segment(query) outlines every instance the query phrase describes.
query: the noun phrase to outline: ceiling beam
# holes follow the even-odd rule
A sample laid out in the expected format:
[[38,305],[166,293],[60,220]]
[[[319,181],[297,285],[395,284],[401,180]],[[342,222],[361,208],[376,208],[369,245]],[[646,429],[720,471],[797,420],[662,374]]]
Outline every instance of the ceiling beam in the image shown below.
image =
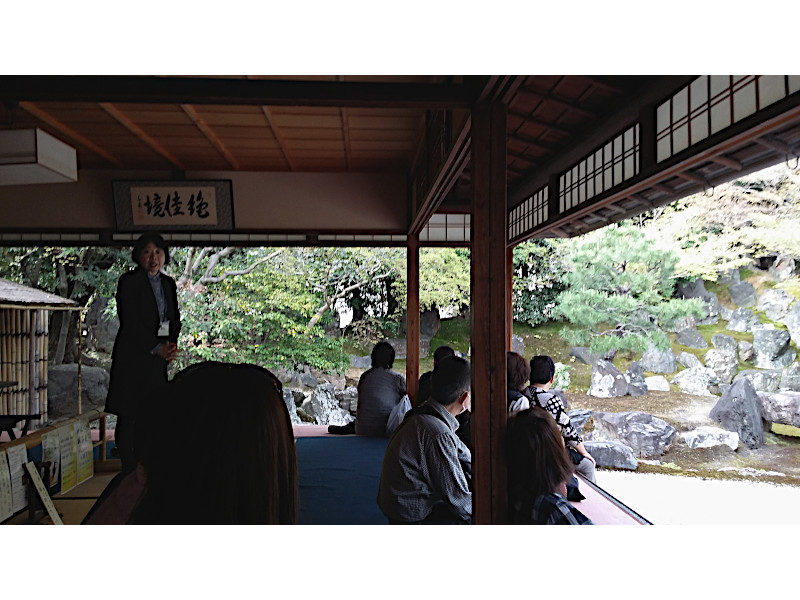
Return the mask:
[[223,156],[234,170],[240,170],[240,164],[230,151],[219,138],[210,126],[204,120],[193,106],[185,104],[180,106],[184,111],[211,143]]
[[34,103],[24,101],[19,103],[20,107],[29,113],[52,127],[71,140],[89,149],[109,162],[121,168],[122,164],[119,160],[109,153],[69,127],[45,111],[36,106]]
[[726,156],[721,155],[719,156],[714,156],[710,157],[711,161],[734,170],[739,171],[743,170],[743,164],[740,162],[730,158]]
[[153,150],[155,151],[172,164],[179,169],[184,170],[184,167],[179,160],[175,157],[165,148],[137,125],[126,115],[112,104],[101,102],[99,105],[110,115]]
[[418,83],[312,81],[181,77],[123,76],[0,76],[0,101],[52,101],[216,105],[366,107],[447,108],[470,108],[480,92],[486,77],[465,76],[463,83],[434,84]]
[[263,105],[261,109],[279,145],[281,151],[291,171],[296,171],[297,167],[293,159],[280,129],[275,121],[274,117],[269,107]]

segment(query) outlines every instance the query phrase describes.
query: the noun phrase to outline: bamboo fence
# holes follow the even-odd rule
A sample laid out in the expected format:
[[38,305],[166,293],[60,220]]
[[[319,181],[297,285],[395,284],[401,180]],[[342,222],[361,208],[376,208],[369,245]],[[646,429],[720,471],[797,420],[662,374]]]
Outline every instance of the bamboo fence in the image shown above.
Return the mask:
[[47,419],[47,371],[48,349],[48,310],[40,308],[0,308],[0,380],[7,385],[0,390],[0,415],[31,414],[42,414],[41,423]]

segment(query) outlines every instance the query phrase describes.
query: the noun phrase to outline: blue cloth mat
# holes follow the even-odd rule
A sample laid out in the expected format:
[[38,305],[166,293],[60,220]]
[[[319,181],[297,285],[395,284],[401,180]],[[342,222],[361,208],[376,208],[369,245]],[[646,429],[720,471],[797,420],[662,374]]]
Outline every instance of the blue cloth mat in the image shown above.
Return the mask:
[[355,436],[301,437],[296,439],[299,474],[299,525],[360,525],[389,524],[377,504],[377,494],[382,462],[388,440],[384,438],[376,438]]

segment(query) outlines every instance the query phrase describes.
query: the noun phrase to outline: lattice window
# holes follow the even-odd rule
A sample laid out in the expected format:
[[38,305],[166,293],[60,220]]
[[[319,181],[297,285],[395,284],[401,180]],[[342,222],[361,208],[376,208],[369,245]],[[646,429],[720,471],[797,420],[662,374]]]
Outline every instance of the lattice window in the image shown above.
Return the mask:
[[470,242],[471,219],[471,215],[467,214],[433,214],[427,225],[420,233],[419,242]]
[[548,204],[549,196],[549,188],[545,186],[520,204],[509,211],[508,222],[508,236],[509,240],[519,237],[545,222],[549,217],[549,208]]
[[559,205],[561,213],[571,209],[635,176],[639,171],[639,155],[640,141],[639,124],[637,123],[611,140],[561,175],[559,179]]
[[700,76],[658,107],[656,113],[656,162],[665,160],[685,149],[780,100],[800,90],[800,76],[771,75],[767,76],[716,76]]

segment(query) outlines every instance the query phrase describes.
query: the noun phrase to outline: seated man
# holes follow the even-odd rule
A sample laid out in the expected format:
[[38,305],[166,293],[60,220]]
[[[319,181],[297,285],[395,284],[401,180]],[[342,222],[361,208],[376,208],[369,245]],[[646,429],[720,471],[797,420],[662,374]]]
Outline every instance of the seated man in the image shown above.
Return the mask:
[[406,393],[406,381],[404,376],[392,369],[395,356],[394,348],[387,342],[383,341],[375,345],[371,353],[371,361],[372,367],[361,375],[358,385],[358,401],[355,424],[355,434],[363,436],[382,437],[386,435],[387,423],[390,414]]
[[[449,346],[444,345],[438,347],[433,354],[434,367],[432,371],[428,371],[422,374],[419,380],[416,406],[420,406],[430,398],[432,377],[439,363],[445,358],[449,356],[457,356],[456,351]],[[456,433],[463,443],[472,451],[471,438],[471,414],[470,410],[466,410],[456,417],[459,423]]]
[[452,356],[443,359],[433,374],[431,398],[427,402],[410,413],[389,440],[383,461],[378,493],[378,505],[392,524],[467,524],[471,522],[472,498],[467,478],[471,467],[471,453],[455,433],[458,426],[456,415],[470,408],[470,364],[463,358]]

